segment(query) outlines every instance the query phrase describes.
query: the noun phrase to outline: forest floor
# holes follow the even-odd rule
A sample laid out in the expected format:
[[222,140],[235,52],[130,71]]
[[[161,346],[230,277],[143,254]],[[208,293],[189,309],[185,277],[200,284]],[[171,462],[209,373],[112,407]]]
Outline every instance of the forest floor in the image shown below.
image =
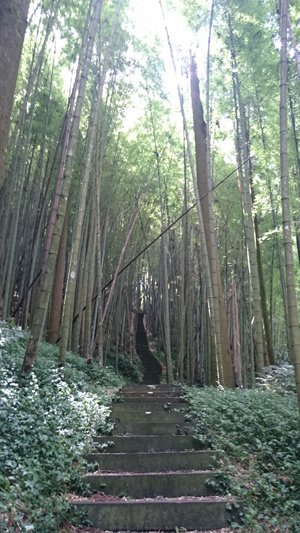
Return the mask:
[[[296,396],[293,369],[288,363],[283,365],[266,369],[266,377],[258,382],[256,388],[247,390],[240,389],[236,390],[189,387],[186,392],[191,405],[191,416],[194,420],[194,430],[199,442],[204,448],[211,447],[223,451],[223,473],[219,480],[220,490],[237,497],[243,501],[244,515],[244,524],[243,531],[252,531],[256,533],[300,533],[300,446],[299,415]],[[233,528],[240,529],[238,524],[232,524]]]
[[[101,533],[85,525],[81,516],[73,516],[65,494],[82,491],[80,477],[87,467],[83,457],[91,448],[93,435],[110,430],[108,418],[112,397],[117,388],[138,377],[138,369],[130,367],[122,356],[118,362],[124,376],[117,376],[111,368],[101,369],[96,365],[87,365],[80,357],[69,354],[65,370],[57,370],[57,349],[43,342],[35,368],[26,382],[20,381],[19,372],[26,342],[26,334],[6,324],[0,324],[0,492],[0,531],[12,533],[26,532],[47,533]],[[292,368],[287,364],[268,369],[266,376],[253,390],[233,390],[187,387],[186,392],[191,404],[190,414],[200,446],[223,450],[223,473],[215,489],[243,499],[244,505],[244,525],[235,524],[221,533],[236,531],[259,533],[300,533],[300,446],[299,421]]]

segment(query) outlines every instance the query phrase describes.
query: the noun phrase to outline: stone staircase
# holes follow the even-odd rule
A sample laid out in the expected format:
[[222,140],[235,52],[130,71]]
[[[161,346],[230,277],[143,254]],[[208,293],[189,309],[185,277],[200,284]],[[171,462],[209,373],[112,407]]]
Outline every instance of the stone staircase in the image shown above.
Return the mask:
[[96,444],[106,450],[100,454],[97,450],[87,457],[88,461],[98,465],[98,471],[83,476],[83,482],[89,486],[93,494],[88,498],[79,499],[73,502],[76,508],[86,512],[89,520],[94,527],[111,531],[175,531],[176,527],[185,530],[216,530],[227,527],[230,520],[229,502],[226,497],[216,496],[207,481],[214,481],[219,473],[217,469],[219,455],[216,451],[197,450],[190,423],[186,421],[186,406],[179,387],[161,384],[151,385],[125,386],[121,391],[124,402],[113,403],[112,415],[115,425],[112,436],[95,437]]

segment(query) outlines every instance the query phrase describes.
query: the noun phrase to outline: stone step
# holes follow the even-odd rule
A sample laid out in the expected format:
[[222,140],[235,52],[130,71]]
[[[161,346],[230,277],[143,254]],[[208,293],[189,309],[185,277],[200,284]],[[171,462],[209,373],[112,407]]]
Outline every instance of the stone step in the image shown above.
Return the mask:
[[165,451],[176,450],[181,451],[189,449],[197,449],[197,441],[190,435],[172,435],[156,436],[149,435],[145,436],[141,435],[137,435],[133,436],[103,436],[95,437],[93,440],[101,445],[105,445],[107,443],[112,443],[105,448],[109,451],[118,452],[130,452]]
[[182,392],[178,390],[178,391],[173,390],[167,391],[169,390],[152,390],[148,391],[144,390],[137,390],[135,391],[120,391],[122,392],[122,396],[125,400],[128,398],[147,398],[152,397],[171,398],[169,399],[177,398],[182,396]]
[[120,531],[148,531],[159,530],[164,531],[168,530],[175,531],[176,528],[183,528],[193,530],[217,529],[227,527],[230,519],[230,513],[227,509],[228,499],[217,497],[160,499],[150,500],[135,500],[97,501],[96,495],[93,500],[73,500],[73,505],[80,511],[85,511],[92,526],[101,528],[101,530]]
[[122,496],[127,496],[131,498],[154,498],[159,495],[165,497],[196,496],[207,496],[215,493],[205,482],[215,480],[217,473],[213,471],[199,471],[197,472],[190,472],[146,473],[142,474],[138,473],[111,474],[95,473],[86,475],[81,478],[83,483],[89,486],[90,490],[94,492],[102,491],[109,495]]
[[159,472],[189,470],[204,470],[214,468],[218,463],[219,453],[216,451],[200,451],[190,450],[188,451],[154,452],[120,453],[92,453],[85,456],[88,463],[97,463],[99,470],[117,472]]
[[146,391],[154,391],[152,390],[159,391],[157,390],[164,391],[182,391],[182,387],[179,385],[172,385],[164,383],[164,384],[151,385],[147,384],[126,385],[121,388],[120,391],[123,392],[127,392]]
[[[98,528],[90,527],[89,526],[88,531],[86,527],[77,527],[76,529],[76,533],[103,533],[103,531]],[[233,533],[235,532],[231,529],[225,528],[227,529],[221,528],[222,529],[217,528],[219,529],[207,530],[201,530],[201,533]],[[198,533],[199,530],[189,530],[184,529],[184,533]],[[145,531],[142,533],[166,533],[165,531],[159,530],[155,530],[157,531],[145,532]],[[136,531],[130,531],[130,533],[139,533]],[[123,532],[117,532],[120,533],[125,533]]]
[[192,430],[189,428],[188,424],[164,423],[157,422],[149,423],[139,423],[135,422],[131,423],[125,423],[117,422],[112,432],[113,435],[121,435],[125,434],[138,435],[182,435],[191,433]]
[[180,412],[169,412],[164,410],[156,411],[152,411],[149,406],[149,409],[145,411],[137,410],[139,411],[124,411],[114,408],[112,412],[112,419],[124,423],[132,423],[136,422],[143,423],[155,422],[166,423],[185,423],[185,414]]
[[112,411],[113,415],[116,411],[120,412],[133,411],[137,412],[138,411],[149,411],[149,410],[153,411],[174,412],[185,412],[188,408],[188,404],[186,403],[173,404],[172,402],[169,403],[164,401],[162,402],[141,402],[136,401],[132,402],[118,402],[112,404]]
[[187,404],[185,398],[180,396],[169,397],[165,395],[164,396],[160,395],[151,395],[145,394],[141,397],[135,394],[131,396],[126,396],[123,401],[119,401],[114,402],[114,405],[117,405],[125,403],[156,403],[154,404],[160,403],[163,405],[170,403],[171,405],[181,403]]

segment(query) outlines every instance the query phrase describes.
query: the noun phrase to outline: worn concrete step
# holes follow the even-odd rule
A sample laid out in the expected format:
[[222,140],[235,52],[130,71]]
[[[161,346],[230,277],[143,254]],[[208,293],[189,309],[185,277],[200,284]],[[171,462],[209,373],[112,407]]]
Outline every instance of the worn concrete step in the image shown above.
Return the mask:
[[230,520],[230,513],[227,509],[228,500],[225,498],[198,497],[200,498],[157,499],[155,500],[124,500],[104,502],[84,500],[74,500],[73,503],[78,510],[87,512],[88,518],[91,523],[94,527],[98,527],[102,530],[119,531],[151,531],[156,530],[173,531],[177,528],[183,528],[193,530],[199,530],[225,528]]
[[113,435],[131,434],[132,435],[182,435],[191,433],[192,429],[187,424],[165,423],[156,422],[150,423],[140,423],[136,422],[130,423],[125,423],[117,422],[113,430],[112,431]]
[[217,473],[213,471],[192,472],[144,473],[126,473],[117,475],[114,473],[108,474],[98,473],[89,474],[82,477],[82,482],[88,485],[93,492],[102,491],[110,495],[123,496],[127,496],[131,498],[153,498],[159,495],[165,497],[196,496],[207,496],[215,493],[207,484],[207,481],[215,481]]
[[127,396],[119,401],[113,402],[114,405],[117,405],[125,403],[156,403],[154,404],[160,403],[163,405],[170,403],[171,406],[178,403],[182,404],[186,404],[186,401],[184,397],[178,396],[171,397],[158,395],[151,395],[145,394],[141,397],[136,396],[138,395],[133,394],[132,396]]
[[112,412],[112,416],[113,420],[122,422],[123,423],[132,423],[136,422],[143,423],[155,422],[166,423],[176,423],[180,424],[185,422],[185,414],[181,412],[170,412],[162,410],[160,411],[153,411],[149,408],[148,410],[144,411],[139,410],[137,411],[124,411],[114,408]]
[[187,403],[179,403],[174,404],[171,402],[169,403],[164,401],[162,402],[154,402],[154,400],[151,402],[141,402],[136,401],[132,402],[118,402],[112,404],[112,413],[114,414],[115,411],[123,412],[128,411],[149,411],[149,410],[153,411],[176,412],[183,412],[187,411],[188,407],[189,407]]
[[182,387],[179,385],[172,385],[164,383],[164,384],[151,385],[147,384],[127,385],[123,386],[120,390],[121,392],[125,392],[154,391],[152,390],[159,391],[157,390],[164,391],[182,391]]
[[105,471],[122,472],[159,472],[187,470],[200,470],[214,468],[218,463],[219,453],[215,451],[202,451],[188,450],[190,451],[157,452],[125,453],[92,453],[86,455],[86,460],[91,463],[97,463],[99,470]]
[[[103,531],[98,528],[90,527],[89,526],[88,531],[86,527],[77,527],[76,529],[76,533],[103,533]],[[222,529],[217,528],[219,529],[209,530],[201,530],[201,533],[233,533],[235,532],[231,529],[225,528],[227,529],[221,528]],[[143,533],[167,533],[166,531],[158,530],[155,531],[147,532],[144,531]],[[199,530],[189,530],[189,531],[185,529],[183,533],[198,533]],[[130,533],[138,533],[135,531],[130,531]],[[114,532],[117,533],[125,533],[123,532]]]
[[152,390],[148,391],[144,390],[140,391],[136,390],[138,391],[121,391],[122,395],[125,401],[128,398],[139,398],[152,397],[171,398],[169,399],[180,397],[182,396],[182,392],[178,390],[179,391],[173,390]]
[[106,451],[121,452],[128,452],[167,451],[176,450],[181,451],[191,449],[197,449],[198,443],[193,437],[192,435],[164,435],[162,439],[161,435],[156,436],[150,435],[145,436],[141,435],[136,435],[134,436],[103,436],[95,437],[94,441],[105,447]]

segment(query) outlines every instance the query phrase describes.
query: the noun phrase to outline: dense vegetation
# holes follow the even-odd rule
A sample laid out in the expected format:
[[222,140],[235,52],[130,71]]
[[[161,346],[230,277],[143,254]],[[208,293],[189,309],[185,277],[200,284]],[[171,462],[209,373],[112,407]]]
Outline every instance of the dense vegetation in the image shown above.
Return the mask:
[[57,351],[50,344],[42,343],[40,357],[34,372],[24,380],[19,374],[26,338],[25,333],[1,324],[0,377],[0,531],[15,532],[22,531],[57,532],[68,517],[69,506],[66,500],[66,492],[80,489],[80,475],[84,470],[83,455],[90,449],[93,435],[108,429],[109,405],[112,399],[114,387],[122,386],[124,379],[116,375],[111,368],[102,369],[97,366],[90,366],[82,359],[69,353],[65,369],[57,370]]
[[[191,415],[196,417],[195,432],[202,446],[222,450],[224,470],[219,479],[219,487],[240,498],[243,506],[242,521],[244,525],[243,531],[259,533],[297,533],[299,529],[300,497],[300,438],[295,387],[291,366],[284,365],[278,368],[270,368],[265,378],[255,389],[233,391],[208,388],[203,390],[188,388],[187,394],[191,404]],[[235,518],[241,519],[239,511]],[[240,529],[238,522],[235,528]]]

